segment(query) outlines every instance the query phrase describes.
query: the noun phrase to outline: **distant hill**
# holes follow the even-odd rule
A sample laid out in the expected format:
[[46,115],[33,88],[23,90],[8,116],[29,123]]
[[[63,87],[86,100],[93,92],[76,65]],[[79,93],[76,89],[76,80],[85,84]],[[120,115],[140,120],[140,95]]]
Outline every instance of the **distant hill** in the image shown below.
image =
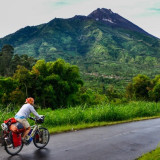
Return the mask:
[[124,87],[126,82],[127,82],[134,76],[139,73],[146,74],[151,77],[156,74],[160,74],[160,68],[159,64],[160,60],[160,40],[157,38],[151,35],[133,23],[110,10],[104,8],[100,9],[99,8],[87,16],[76,15],[72,18],[64,19],[56,18],[47,23],[36,26],[28,26],[19,30],[16,32],[0,39],[0,48],[5,44],[9,44],[13,46],[15,50],[15,52],[21,55],[24,54],[35,57],[39,59],[45,59],[48,61],[56,60],[58,58],[62,58],[71,63],[79,66],[83,77],[86,81],[87,85],[98,86],[112,84],[119,86]]

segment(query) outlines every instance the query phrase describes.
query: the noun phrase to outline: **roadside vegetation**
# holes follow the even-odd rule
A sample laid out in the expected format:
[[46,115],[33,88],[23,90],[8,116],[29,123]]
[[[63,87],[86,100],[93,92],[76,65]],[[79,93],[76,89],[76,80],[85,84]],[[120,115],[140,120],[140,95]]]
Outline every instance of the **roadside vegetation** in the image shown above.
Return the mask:
[[[140,120],[144,119],[160,117],[160,103],[139,101],[137,102],[132,102],[124,104],[109,104],[89,106],[85,105],[86,106],[81,106],[71,107],[64,109],[57,109],[53,111],[51,108],[43,109],[37,109],[38,113],[41,114],[45,115],[45,121],[44,125],[48,128],[51,133],[56,133],[64,131],[69,131],[92,127],[108,125],[127,122]],[[1,110],[0,113],[1,116],[0,119],[1,122],[6,119],[15,115],[18,110],[18,106],[16,109],[9,106],[4,110]],[[30,123],[33,124],[32,120]]]
[[138,160],[160,160],[160,149],[159,145],[156,149],[150,152],[143,155],[141,155],[143,156],[137,159]]

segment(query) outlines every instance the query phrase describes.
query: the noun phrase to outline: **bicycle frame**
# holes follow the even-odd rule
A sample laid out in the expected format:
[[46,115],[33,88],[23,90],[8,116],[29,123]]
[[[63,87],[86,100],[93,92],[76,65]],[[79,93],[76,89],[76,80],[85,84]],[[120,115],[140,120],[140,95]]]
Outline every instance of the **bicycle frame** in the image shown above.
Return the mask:
[[32,139],[35,135],[37,131],[37,129],[38,131],[41,126],[42,125],[40,125],[36,124],[32,126],[31,125],[31,130],[32,130],[29,136],[30,139],[32,136]]

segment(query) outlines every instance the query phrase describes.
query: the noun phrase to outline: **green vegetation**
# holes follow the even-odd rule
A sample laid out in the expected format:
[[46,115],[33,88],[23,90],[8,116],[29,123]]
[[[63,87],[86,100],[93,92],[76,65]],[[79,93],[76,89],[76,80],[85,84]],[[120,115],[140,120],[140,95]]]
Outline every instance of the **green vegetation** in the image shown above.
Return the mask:
[[[85,106],[77,106],[73,108],[72,107],[64,109],[57,109],[53,111],[53,110],[49,108],[47,109],[39,109],[37,110],[39,114],[41,114],[45,115],[45,123],[44,125],[49,128],[50,131],[55,133],[61,131],[59,130],[63,131],[72,130],[72,128],[77,129],[97,126],[106,125],[123,122],[131,121],[135,120],[144,119],[147,117],[156,117],[160,116],[160,106],[159,108],[160,103],[151,102],[147,102],[149,103],[138,101],[140,102],[131,102],[127,104],[123,104],[117,105],[113,104],[97,105],[91,107]],[[1,123],[3,120],[14,116],[18,109],[14,109],[11,107],[9,107],[4,110],[1,110],[0,113],[2,115],[0,118]]]
[[17,54],[14,55],[14,48],[10,45],[5,45],[2,47],[2,51],[0,53],[0,76],[12,76],[17,68],[18,64],[19,65],[26,67],[27,69],[31,69],[34,64],[35,64],[36,61],[37,60],[32,57],[28,57],[28,55],[24,55],[26,54],[20,56]]
[[[52,128],[58,126],[65,126],[72,125],[85,124],[89,123],[89,124],[97,122],[112,122],[116,121],[133,120],[133,119],[138,117],[138,118],[154,116],[159,116],[160,114],[160,109],[156,103],[136,102],[132,102],[128,104],[118,105],[109,104],[103,105],[98,105],[90,107],[84,106],[83,107],[79,106],[74,108],[60,109],[53,111],[49,110],[51,109],[45,110],[46,118],[46,125],[50,128]],[[41,111],[39,110],[40,113],[44,113],[44,110]]]
[[159,95],[160,89],[160,84],[159,86],[160,80],[160,76],[158,75],[154,77],[156,78],[152,79],[151,79],[145,75],[137,75],[137,76],[133,78],[132,82],[129,83],[126,89],[126,93],[128,97],[129,98],[139,100],[145,100],[156,101],[156,102],[160,100],[160,93]]
[[[160,89],[160,76],[158,75],[152,79],[145,75],[140,74],[134,77],[130,83],[126,84],[126,88],[120,91],[115,86],[111,85],[107,87],[103,84],[95,90],[92,88],[86,87],[80,76],[79,68],[75,65],[70,64],[61,59],[57,59],[59,60],[47,62],[44,60],[38,60],[30,69],[22,65],[18,65],[12,76],[8,77],[0,77],[0,104],[4,104],[4,107],[11,103],[15,105],[23,104],[25,98],[30,96],[35,98],[37,104],[44,108],[50,108],[54,109],[61,108],[65,108],[69,106],[84,105],[86,104],[91,106],[92,105],[108,103],[119,104],[127,102],[133,100],[160,101],[160,94],[159,96]],[[108,82],[103,82],[106,84]]]
[[124,89],[128,82],[129,81],[138,74],[143,74],[148,76],[152,78],[156,75],[160,74],[160,40],[152,36],[131,30],[128,30],[124,28],[114,27],[113,28],[109,25],[104,24],[89,18],[77,17],[79,16],[68,19],[60,19],[56,18],[48,23],[37,26],[29,27],[29,26],[22,29],[13,34],[0,39],[0,47],[3,47],[4,44],[9,44],[13,46],[15,50],[15,54],[21,55],[26,54],[35,58],[40,59],[44,59],[48,62],[49,61],[55,61],[59,58],[61,58],[73,65],[77,65],[80,70],[80,74],[82,78],[85,82],[84,86],[93,88],[94,89],[100,88],[101,86],[108,87],[109,85],[113,85],[120,90]]
[[142,155],[143,156],[137,159],[138,160],[160,160],[160,147],[158,146],[155,150],[146,154]]
[[83,83],[79,75],[79,71],[77,66],[70,65],[69,63],[66,63],[62,60],[60,59],[54,62],[47,62],[47,63],[43,60],[41,60],[37,61],[35,65],[33,66],[31,70],[29,70],[23,66],[18,66],[16,71],[13,76],[14,77],[0,78],[0,103],[3,104],[13,103],[14,104],[21,104],[23,103],[25,98],[28,97],[35,97],[37,104],[41,105],[44,108],[49,107],[53,109],[57,108],[58,107],[65,107],[69,105],[73,105],[78,102],[79,97],[78,93]]

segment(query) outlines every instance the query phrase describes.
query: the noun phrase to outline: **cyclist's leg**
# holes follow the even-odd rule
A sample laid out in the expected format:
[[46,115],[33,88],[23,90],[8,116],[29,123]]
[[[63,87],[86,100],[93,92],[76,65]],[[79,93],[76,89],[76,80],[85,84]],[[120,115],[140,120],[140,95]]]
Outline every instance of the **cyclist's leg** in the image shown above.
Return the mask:
[[29,133],[31,129],[31,127],[27,127],[29,128],[26,128],[25,132],[23,134],[22,139],[24,139]]
[[22,140],[23,139],[27,136],[31,129],[29,122],[25,119],[15,119],[19,122],[22,123],[22,124],[25,128],[25,130],[22,136]]

